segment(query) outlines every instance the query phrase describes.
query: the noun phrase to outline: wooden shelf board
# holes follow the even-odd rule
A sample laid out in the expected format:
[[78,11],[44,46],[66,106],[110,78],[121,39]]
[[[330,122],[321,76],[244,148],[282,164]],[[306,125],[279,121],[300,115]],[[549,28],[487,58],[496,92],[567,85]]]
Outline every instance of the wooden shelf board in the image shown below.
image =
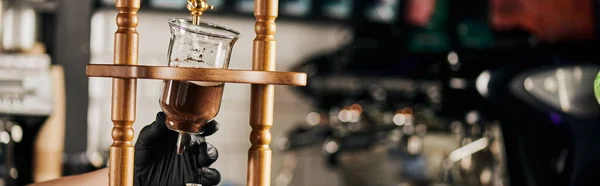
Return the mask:
[[87,66],[86,74],[90,77],[104,77],[148,79],[171,80],[194,81],[219,82],[232,83],[257,84],[289,85],[298,86],[306,86],[307,77],[305,73],[293,72],[261,71],[226,69],[196,68],[170,67],[160,66],[125,65],[91,64]]

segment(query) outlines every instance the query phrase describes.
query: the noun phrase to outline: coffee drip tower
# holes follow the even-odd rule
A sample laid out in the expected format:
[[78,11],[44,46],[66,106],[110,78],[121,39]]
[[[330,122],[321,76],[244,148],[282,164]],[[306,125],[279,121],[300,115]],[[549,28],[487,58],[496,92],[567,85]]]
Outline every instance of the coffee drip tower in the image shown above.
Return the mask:
[[134,149],[132,142],[134,131],[132,127],[136,113],[136,87],[137,79],[155,79],[164,81],[164,90],[161,97],[161,106],[168,116],[167,125],[170,129],[180,132],[179,149],[188,142],[186,136],[190,136],[190,140],[204,140],[188,134],[197,134],[202,132],[202,125],[214,118],[218,112],[224,83],[238,83],[251,84],[250,125],[252,129],[250,136],[251,147],[248,152],[247,186],[269,186],[270,182],[271,151],[269,147],[271,140],[270,128],[273,124],[274,85],[306,86],[306,73],[275,72],[275,40],[274,36],[276,29],[275,20],[278,13],[278,0],[256,0],[254,14],[257,20],[255,27],[256,37],[253,43],[253,70],[228,70],[229,59],[233,45],[239,36],[236,31],[200,20],[203,13],[212,8],[203,0],[188,0],[187,7],[193,19],[173,19],[169,21],[172,35],[169,50],[169,66],[148,66],[138,65],[138,34],[136,28],[139,22],[137,12],[140,7],[140,0],[116,0],[116,7],[119,13],[116,21],[118,28],[115,34],[114,65],[101,65],[91,64],[87,66],[87,75],[91,77],[113,77],[111,118],[114,125],[112,132],[113,143],[110,148],[109,173],[109,186],[133,186]]

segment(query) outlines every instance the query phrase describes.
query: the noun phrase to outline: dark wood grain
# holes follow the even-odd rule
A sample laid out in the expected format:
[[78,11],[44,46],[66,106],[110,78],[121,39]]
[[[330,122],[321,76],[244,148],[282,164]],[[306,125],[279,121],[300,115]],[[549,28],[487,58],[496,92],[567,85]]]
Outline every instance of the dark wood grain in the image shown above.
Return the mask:
[[256,84],[264,84],[306,86],[306,73],[288,72],[262,71],[222,69],[198,68],[167,67],[161,66],[123,65],[87,65],[87,75],[91,77],[107,77],[130,78],[170,80],[200,81],[217,82],[237,83]]

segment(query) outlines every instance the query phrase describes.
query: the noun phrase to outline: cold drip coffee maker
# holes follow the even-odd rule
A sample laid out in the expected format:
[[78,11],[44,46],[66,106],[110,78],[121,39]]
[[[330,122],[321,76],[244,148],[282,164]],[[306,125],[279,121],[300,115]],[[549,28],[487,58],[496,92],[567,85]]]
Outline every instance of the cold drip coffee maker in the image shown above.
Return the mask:
[[251,98],[249,123],[252,129],[249,139],[251,144],[248,154],[247,185],[254,186],[270,186],[271,151],[269,147],[271,140],[270,128],[273,124],[274,85],[306,86],[306,74],[293,72],[275,72],[276,41],[274,36],[276,31],[275,20],[278,14],[278,0],[254,0],[255,17],[257,21],[254,27],[256,37],[253,42],[252,70],[227,70],[232,46],[240,35],[236,31],[217,25],[200,21],[201,15],[212,7],[203,0],[187,0],[187,7],[192,15],[192,19],[172,19],[169,23],[173,34],[168,54],[169,66],[150,66],[138,65],[139,34],[136,29],[139,21],[137,12],[140,8],[140,0],[116,0],[116,7],[119,12],[116,21],[118,28],[115,34],[115,43],[114,64],[110,65],[91,64],[87,66],[86,74],[91,77],[112,77],[112,104],[111,119],[114,125],[112,132],[113,143],[110,148],[109,173],[109,186],[133,186],[134,149],[132,141],[134,133],[133,126],[136,116],[136,87],[138,79],[153,79],[165,81],[160,101],[162,107],[168,116],[168,127],[181,133],[179,143],[184,144],[183,136],[196,136],[187,134],[197,134],[202,132],[202,126],[216,116],[219,109],[224,83],[236,83],[251,84]]
[[[201,13],[212,7],[202,1],[199,3],[190,2],[187,7],[192,13],[192,19],[171,19],[169,22],[172,36],[170,40],[168,54],[168,65],[172,67],[203,68],[208,68],[227,69],[229,65],[229,60],[233,46],[240,35],[237,31],[207,22],[200,21]],[[185,134],[196,134],[202,133],[202,126],[213,119],[219,111],[225,83],[219,82],[189,81],[165,80],[162,94],[160,97],[160,106],[167,115],[166,122],[168,128],[180,133],[178,143],[178,154],[184,153],[183,152]],[[196,136],[192,135],[191,138],[197,140]]]

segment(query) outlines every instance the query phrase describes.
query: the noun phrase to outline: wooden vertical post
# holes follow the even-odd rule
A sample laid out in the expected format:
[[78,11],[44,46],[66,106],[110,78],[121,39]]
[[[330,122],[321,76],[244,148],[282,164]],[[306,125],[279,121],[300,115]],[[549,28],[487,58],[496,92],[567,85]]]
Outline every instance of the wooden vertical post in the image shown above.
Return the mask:
[[[137,80],[133,79],[113,78],[112,91],[112,109],[111,116],[114,126],[112,133],[113,143],[110,148],[109,181],[109,186],[132,186],[134,175],[134,148],[132,145],[132,141],[134,133],[132,126],[136,116],[136,90]],[[140,7],[140,0],[116,0],[116,6],[118,13],[116,20],[118,28],[115,34],[114,43],[114,65],[138,65],[138,49],[139,37],[136,28],[138,24],[138,19],[137,12]]]
[[[251,147],[248,152],[247,186],[270,186],[271,162],[271,151],[269,147],[271,136],[270,129],[273,123],[274,85],[260,85],[252,84],[251,89],[250,127],[252,127],[252,131],[250,135]],[[253,70],[262,71],[274,71],[276,62],[276,42],[274,37],[276,30],[275,20],[278,14],[278,0],[255,0],[255,9],[254,14],[257,21],[255,26],[256,37],[253,43]]]

